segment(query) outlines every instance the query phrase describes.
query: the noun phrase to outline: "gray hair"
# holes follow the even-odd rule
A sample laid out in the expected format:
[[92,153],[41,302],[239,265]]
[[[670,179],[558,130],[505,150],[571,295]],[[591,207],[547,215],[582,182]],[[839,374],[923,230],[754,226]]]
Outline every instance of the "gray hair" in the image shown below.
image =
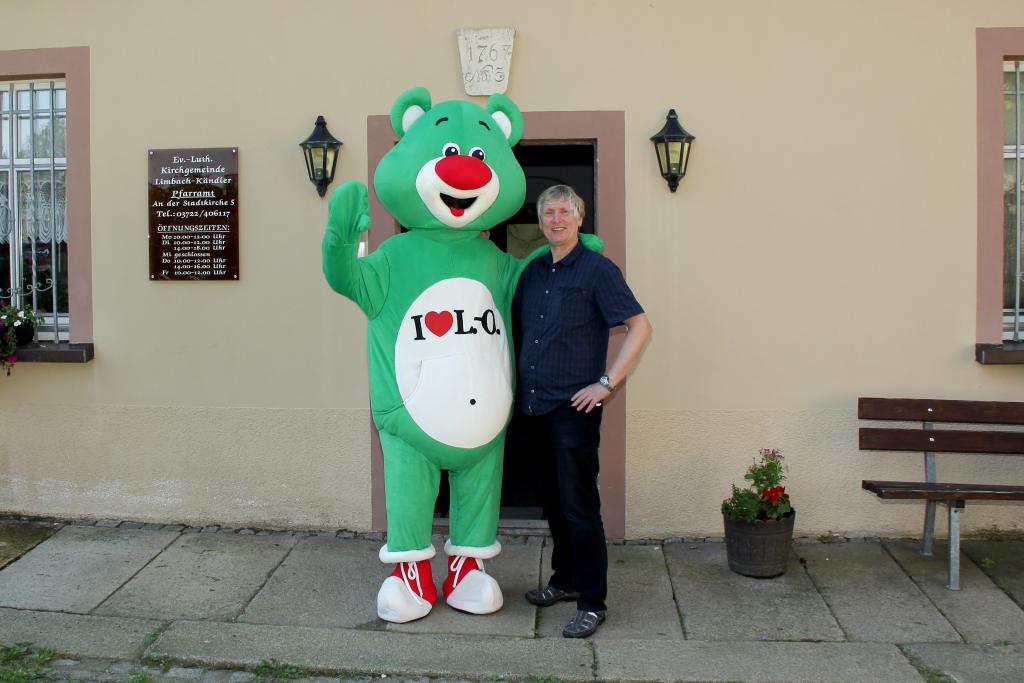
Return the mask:
[[538,218],[539,220],[546,205],[564,201],[568,202],[573,209],[575,216],[582,221],[585,216],[585,201],[577,194],[573,188],[567,185],[556,185],[548,188],[542,192],[538,198],[536,203]]

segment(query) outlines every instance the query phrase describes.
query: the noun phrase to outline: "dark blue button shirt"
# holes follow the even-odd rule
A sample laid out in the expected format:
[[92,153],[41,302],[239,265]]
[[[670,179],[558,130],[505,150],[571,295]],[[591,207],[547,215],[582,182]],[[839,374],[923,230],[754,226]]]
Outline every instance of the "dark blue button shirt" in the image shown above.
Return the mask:
[[644,311],[623,278],[620,270],[611,260],[586,248],[581,242],[559,262],[553,263],[550,252],[532,261],[523,272],[514,297],[512,308],[518,351],[517,405],[522,412],[533,415],[545,414],[570,399],[580,389],[597,381],[606,369],[609,329]]

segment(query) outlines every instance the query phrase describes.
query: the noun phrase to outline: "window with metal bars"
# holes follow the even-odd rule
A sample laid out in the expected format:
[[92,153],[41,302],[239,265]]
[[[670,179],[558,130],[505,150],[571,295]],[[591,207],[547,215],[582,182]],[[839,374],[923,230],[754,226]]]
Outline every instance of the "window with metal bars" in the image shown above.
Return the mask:
[[66,88],[63,80],[0,82],[0,305],[31,306],[43,319],[43,324],[37,328],[37,339],[66,341],[68,337],[68,255],[66,213]]
[[1003,68],[1004,118],[1004,143],[1003,147],[1004,167],[1004,256],[1003,339],[1017,342],[1024,340],[1024,309],[1022,305],[1024,282],[1024,264],[1021,259],[1024,248],[1024,236],[1022,232],[1022,175],[1024,171],[1024,123],[1022,119],[1022,69],[1024,61],[1006,61]]

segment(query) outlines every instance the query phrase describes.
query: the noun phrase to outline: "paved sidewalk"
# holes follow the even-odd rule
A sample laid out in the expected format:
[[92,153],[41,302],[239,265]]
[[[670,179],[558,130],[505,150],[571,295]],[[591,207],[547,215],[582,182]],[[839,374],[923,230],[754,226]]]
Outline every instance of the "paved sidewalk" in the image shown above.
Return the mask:
[[[247,682],[260,677],[393,678],[476,680],[780,681],[893,682],[956,680],[962,682],[1024,682],[1024,541],[966,541],[961,566],[963,591],[946,590],[944,548],[924,559],[909,541],[796,542],[787,575],[766,581],[741,577],[727,570],[723,543],[706,541],[610,545],[610,611],[607,623],[589,640],[561,639],[560,630],[574,607],[564,603],[542,610],[527,604],[521,594],[543,582],[549,549],[543,536],[503,537],[504,552],[485,566],[504,588],[505,606],[499,613],[484,617],[461,614],[440,603],[426,619],[401,626],[377,620],[373,598],[387,570],[376,558],[380,541],[341,533],[272,532],[107,522],[47,528],[25,522],[0,522],[0,645],[30,642],[66,657],[48,665],[59,680]],[[444,577],[443,552],[435,560],[435,578]]]

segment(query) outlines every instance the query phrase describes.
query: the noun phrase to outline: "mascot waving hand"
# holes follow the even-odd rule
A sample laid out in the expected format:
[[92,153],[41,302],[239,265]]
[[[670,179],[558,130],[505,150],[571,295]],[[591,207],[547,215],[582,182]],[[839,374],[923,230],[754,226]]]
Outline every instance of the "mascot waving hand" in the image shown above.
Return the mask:
[[525,200],[525,177],[510,148],[523,136],[523,119],[514,102],[501,95],[492,95],[485,109],[466,101],[446,101],[432,107],[429,91],[417,87],[400,95],[389,116],[400,141],[379,163],[373,181],[378,197],[408,232],[391,237],[365,258],[356,257],[361,234],[370,224],[366,185],[355,180],[344,183],[332,195],[323,247],[323,270],[332,289],[356,302],[368,318],[368,354],[371,407],[383,450],[388,525],[387,542],[379,552],[380,561],[397,565],[378,592],[377,607],[379,617],[398,624],[427,616],[437,598],[429,561],[436,553],[431,541],[433,511],[442,469],[448,470],[451,493],[450,537],[445,544],[448,572],[442,586],[443,597],[453,609],[484,615],[501,609],[503,598],[497,582],[484,571],[484,562],[502,550],[496,539],[505,430],[511,411],[513,392],[509,307],[523,263],[503,252],[478,234],[514,216]]

